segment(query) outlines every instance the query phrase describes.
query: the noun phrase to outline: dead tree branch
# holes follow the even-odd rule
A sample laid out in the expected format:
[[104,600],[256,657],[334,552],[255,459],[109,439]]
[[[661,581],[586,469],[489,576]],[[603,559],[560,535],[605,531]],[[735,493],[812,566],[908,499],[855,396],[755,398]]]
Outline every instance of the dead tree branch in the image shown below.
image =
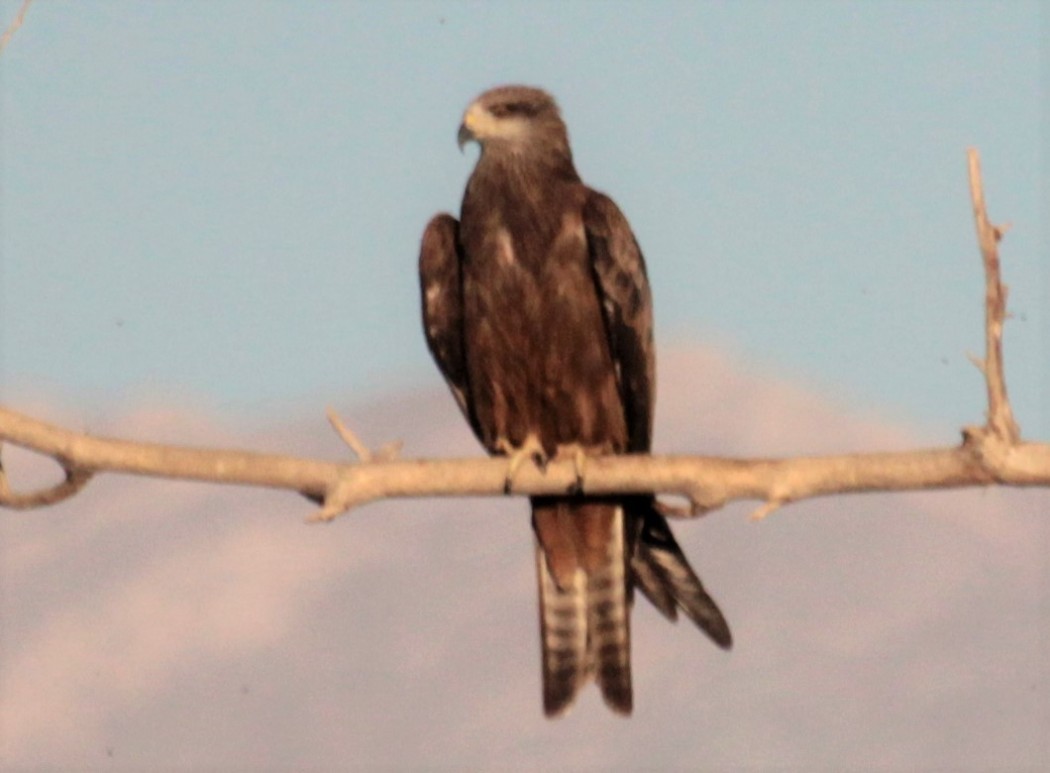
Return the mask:
[[985,279],[985,357],[978,365],[986,380],[988,408],[985,428],[968,430],[992,432],[1013,443],[1019,439],[1021,433],[1014,419],[1008,399],[1003,365],[1002,336],[1006,312],[1007,289],[1001,281],[998,245],[1008,228],[995,226],[989,220],[985,205],[978,150],[971,148],[968,152],[969,175],[971,196],[978,241],[984,267]]
[[[986,353],[978,363],[987,383],[988,407],[985,425],[965,428],[960,446],[895,453],[873,453],[779,459],[732,459],[698,456],[607,456],[588,460],[581,487],[586,494],[655,493],[681,495],[690,501],[689,515],[704,514],[735,500],[756,500],[762,503],[753,516],[764,517],[784,504],[819,496],[861,492],[918,490],[997,485],[1050,487],[1050,444],[1022,442],[1007,397],[1002,354],[1002,334],[1006,311],[1006,288],[1001,284],[998,245],[1004,230],[990,224],[985,208],[977,151],[969,151],[970,186],[979,244],[985,272]],[[496,496],[504,493],[508,463],[501,459],[396,460],[397,449],[390,446],[373,453],[331,412],[328,417],[333,427],[361,461],[352,464],[234,450],[199,449],[103,438],[66,430],[0,407],[0,440],[49,456],[65,470],[65,481],[44,490],[20,494],[12,491],[0,465],[0,505],[19,510],[47,506],[77,494],[97,473],[110,472],[276,488],[297,492],[322,505],[310,520],[330,520],[356,506],[384,498],[439,496]],[[571,460],[551,463],[544,472],[532,465],[523,465],[514,476],[514,494],[554,494],[578,491],[577,469]]]
[[24,0],[14,19],[2,35],[0,35],[0,54],[5,49],[15,33],[21,26],[32,0]]

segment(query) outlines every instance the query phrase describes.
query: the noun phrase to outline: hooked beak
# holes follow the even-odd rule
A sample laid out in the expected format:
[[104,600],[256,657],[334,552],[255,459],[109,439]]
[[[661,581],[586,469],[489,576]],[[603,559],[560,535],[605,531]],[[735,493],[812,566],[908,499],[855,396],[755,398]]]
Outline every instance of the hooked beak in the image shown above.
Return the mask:
[[457,143],[461,152],[463,152],[464,147],[468,142],[476,140],[474,133],[467,127],[466,123],[462,123],[458,129],[457,138]]

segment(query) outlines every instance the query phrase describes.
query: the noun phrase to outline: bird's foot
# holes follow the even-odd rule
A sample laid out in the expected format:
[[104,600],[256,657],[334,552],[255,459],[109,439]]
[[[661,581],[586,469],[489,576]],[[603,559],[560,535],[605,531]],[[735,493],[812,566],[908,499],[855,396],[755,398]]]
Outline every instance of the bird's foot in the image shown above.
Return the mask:
[[578,495],[583,493],[584,479],[587,461],[587,454],[583,446],[574,443],[560,446],[559,447],[556,454],[556,458],[563,459],[567,457],[572,459],[574,476],[574,482],[567,493]]
[[508,467],[505,475],[504,494],[511,494],[514,478],[522,465],[526,460],[530,460],[541,470],[545,470],[550,459],[536,435],[529,434],[520,447],[515,447],[508,441],[501,439],[497,442],[498,450],[508,457]]

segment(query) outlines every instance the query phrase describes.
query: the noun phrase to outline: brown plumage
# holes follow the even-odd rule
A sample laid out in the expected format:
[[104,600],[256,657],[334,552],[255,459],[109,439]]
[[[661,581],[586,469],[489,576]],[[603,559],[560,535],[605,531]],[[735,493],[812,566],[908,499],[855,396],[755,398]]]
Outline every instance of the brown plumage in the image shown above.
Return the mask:
[[[485,92],[468,107],[459,134],[460,144],[475,139],[482,153],[465,191],[459,222],[446,213],[435,216],[424,231],[420,256],[424,327],[428,345],[472,429],[489,453],[512,456],[511,468],[525,454],[541,462],[561,456],[649,452],[651,443],[654,379],[651,300],[643,257],[626,220],[612,200],[584,186],[574,167],[565,126],[553,99],[540,89],[508,85]],[[722,648],[732,644],[728,625],[681,552],[651,496],[594,497],[560,496],[531,499],[537,552],[545,713],[551,716],[565,711],[586,679],[595,678],[608,705],[620,713],[630,713],[632,706],[628,605],[635,585],[672,621],[679,607]]]

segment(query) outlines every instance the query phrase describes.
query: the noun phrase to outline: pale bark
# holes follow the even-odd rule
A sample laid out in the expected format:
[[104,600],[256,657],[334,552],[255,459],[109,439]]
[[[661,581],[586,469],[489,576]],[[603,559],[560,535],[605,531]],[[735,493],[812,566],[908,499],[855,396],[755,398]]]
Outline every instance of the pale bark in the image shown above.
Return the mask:
[[[1022,442],[1008,399],[1003,366],[1002,335],[1006,309],[1006,288],[1001,284],[998,248],[1004,230],[990,224],[985,209],[977,151],[969,151],[971,192],[978,238],[986,279],[985,307],[986,355],[976,363],[986,378],[988,407],[984,425],[964,428],[960,446],[900,452],[775,459],[735,459],[692,456],[619,456],[588,459],[580,479],[573,460],[552,462],[544,471],[526,463],[515,473],[512,483],[513,494],[548,494],[574,491],[581,482],[583,493],[654,493],[683,495],[692,503],[687,511],[666,507],[669,515],[701,515],[735,500],[760,501],[754,517],[763,517],[784,504],[812,497],[858,492],[897,491],[998,485],[1050,486],[1050,444]],[[355,506],[388,497],[487,496],[505,494],[507,463],[505,459],[397,460],[395,448],[372,453],[331,413],[332,425],[361,461],[342,464],[313,459],[253,453],[248,451],[200,449],[102,438],[66,430],[0,407],[0,440],[52,457],[66,472],[66,480],[52,487],[24,493],[13,492],[0,465],[0,506],[22,510],[49,505],[75,495],[98,473],[123,473],[294,490],[322,504],[311,520],[329,520]]]

